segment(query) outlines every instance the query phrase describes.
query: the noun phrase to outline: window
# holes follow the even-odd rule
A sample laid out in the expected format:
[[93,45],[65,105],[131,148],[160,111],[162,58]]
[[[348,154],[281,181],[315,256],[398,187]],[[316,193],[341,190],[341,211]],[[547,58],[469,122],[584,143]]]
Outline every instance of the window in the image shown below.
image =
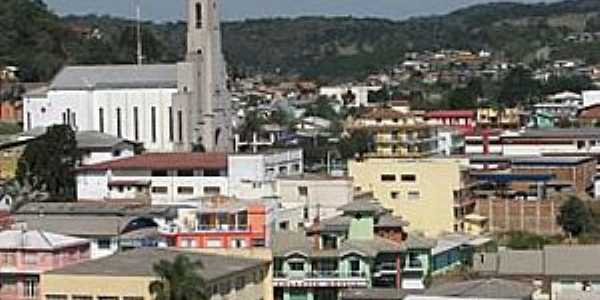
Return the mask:
[[399,199],[400,192],[394,191],[390,193],[391,200],[392,199],[396,200]]
[[195,9],[196,23],[196,28],[198,29],[202,28],[202,4],[200,3],[196,3]]
[[280,174],[287,174],[288,170],[288,167],[286,166],[280,166],[279,169],[278,168]]
[[0,257],[2,258],[1,263],[2,265],[7,266],[14,266],[15,264],[15,258],[14,254],[10,253],[5,253]]
[[126,300],[144,300],[144,298],[140,296],[136,296],[132,297],[130,296],[128,297],[124,297],[121,299]]
[[577,146],[578,150],[580,150],[584,148],[585,146],[585,141],[577,141]]
[[288,264],[291,271],[304,271],[304,263],[302,262],[289,262]]
[[252,239],[252,246],[255,247],[265,247],[266,243],[264,239]]
[[34,280],[29,279],[24,281],[23,286],[23,296],[26,298],[37,298],[37,294],[38,282]]
[[221,174],[220,170],[216,170],[206,169],[203,172],[203,176],[208,177],[217,177],[221,176]]
[[192,170],[177,170],[177,176],[180,177],[193,177],[194,175],[194,171]]
[[121,150],[117,149],[115,150],[113,150],[112,155],[114,157],[119,157],[121,154]]
[[409,256],[409,267],[412,268],[420,268],[422,267],[422,263],[418,256],[418,254],[414,253],[410,253]]
[[31,130],[32,126],[31,119],[31,113],[29,112],[27,112],[27,130]]
[[359,273],[360,271],[360,261],[356,259],[352,259],[354,260],[350,260],[350,272],[354,274],[355,273]]
[[174,141],[174,130],[173,125],[174,127],[173,112],[173,108],[171,107],[168,108],[169,112],[169,141]]
[[73,112],[72,115],[71,121],[72,120],[71,124],[73,128],[76,128],[77,127],[77,123],[76,114],[77,113]]
[[153,143],[156,143],[157,141],[157,132],[156,123],[157,119],[156,114],[156,107],[153,106],[151,109],[151,138]]
[[104,124],[104,110],[103,108],[99,108],[99,112],[98,110],[99,116],[98,114],[99,120],[99,131],[103,133],[104,133],[105,129]]
[[44,107],[41,108],[41,112],[42,114],[46,113],[46,108]]
[[99,296],[98,295],[97,300],[119,300],[119,297],[113,296]]
[[93,300],[93,297],[92,296],[82,295],[73,295],[72,298],[72,300]]
[[111,240],[106,238],[102,238],[97,240],[98,249],[104,249],[104,250],[112,248],[111,247]]
[[194,239],[189,238],[185,238],[181,240],[181,247],[184,248],[196,248],[196,240]]
[[203,193],[206,195],[219,195],[221,191],[220,192],[220,187],[212,186],[207,186],[203,188]]
[[[68,298],[68,296],[66,295],[47,295],[45,296],[46,300],[67,300]],[[84,300],[84,299],[80,298],[75,298],[77,297],[73,296],[73,300]],[[85,298],[85,299],[86,300],[91,300],[91,296],[90,298]]]
[[298,186],[298,192],[300,196],[308,196],[308,187],[304,186],[300,186],[299,188]]
[[419,200],[420,198],[420,192],[418,191],[409,191],[407,195],[408,200]]
[[246,243],[244,239],[232,239],[230,243],[231,248],[246,248]]
[[396,175],[392,174],[382,174],[381,177],[381,181],[388,182],[392,181],[396,181]]
[[401,181],[406,182],[415,182],[416,180],[416,175],[412,174],[402,174],[401,177]]
[[117,119],[117,137],[121,138],[122,136],[122,130],[121,109],[119,108],[116,109]]
[[178,122],[178,136],[179,142],[183,142],[183,115],[181,110],[179,110],[177,114]]
[[279,230],[280,230],[284,231],[289,229],[289,221],[284,221],[279,223]]
[[139,111],[137,106],[133,108],[133,120],[134,134],[134,138],[136,141],[139,140]]
[[67,120],[66,113],[63,112],[62,115],[63,124],[67,124]]
[[235,288],[236,290],[240,290],[243,289],[246,284],[246,280],[245,276],[238,276],[235,281]]
[[293,171],[295,172],[299,172],[300,170],[300,164],[293,164]]
[[151,172],[151,176],[154,177],[164,177],[168,176],[168,172],[165,170],[154,170]]
[[66,109],[66,125],[71,125],[71,113],[70,109]]
[[168,192],[168,188],[163,186],[155,186],[154,188],[153,186],[151,190],[153,194],[167,194]]
[[303,218],[306,220],[310,219],[309,218],[309,208],[305,206],[303,209]]
[[177,193],[179,194],[190,195],[194,193],[194,188],[189,186],[181,186],[177,188]]

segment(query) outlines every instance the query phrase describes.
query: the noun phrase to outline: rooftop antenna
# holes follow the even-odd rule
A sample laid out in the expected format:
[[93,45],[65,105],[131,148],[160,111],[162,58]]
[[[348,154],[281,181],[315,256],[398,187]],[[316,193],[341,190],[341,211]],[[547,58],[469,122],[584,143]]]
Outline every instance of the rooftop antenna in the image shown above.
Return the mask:
[[137,65],[142,65],[143,63],[143,50],[142,46],[141,29],[141,2],[142,1],[138,0],[136,2],[136,25],[137,47]]

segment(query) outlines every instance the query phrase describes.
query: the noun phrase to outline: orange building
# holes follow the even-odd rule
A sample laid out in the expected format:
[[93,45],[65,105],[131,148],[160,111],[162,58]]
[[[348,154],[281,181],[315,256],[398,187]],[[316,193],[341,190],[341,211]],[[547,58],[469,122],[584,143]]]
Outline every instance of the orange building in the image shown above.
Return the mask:
[[267,232],[266,222],[267,218],[266,209],[263,204],[251,202],[245,202],[235,198],[219,196],[203,200],[197,209],[179,209],[177,221],[170,224],[161,229],[161,233],[167,240],[169,246],[184,248],[243,248],[262,247],[266,246]]

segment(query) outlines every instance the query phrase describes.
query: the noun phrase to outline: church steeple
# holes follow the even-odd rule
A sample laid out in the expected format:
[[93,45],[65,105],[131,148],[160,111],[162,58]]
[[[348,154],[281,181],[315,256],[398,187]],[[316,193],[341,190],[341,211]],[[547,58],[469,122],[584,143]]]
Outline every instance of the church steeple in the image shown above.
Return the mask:
[[188,142],[192,144],[201,144],[206,151],[228,151],[231,147],[231,124],[229,98],[229,94],[226,88],[226,80],[225,63],[221,47],[220,19],[218,11],[217,0],[187,0],[187,15],[188,19],[187,32],[187,49],[186,62],[180,66],[180,92],[187,95],[187,107],[189,111],[188,126],[189,137]]

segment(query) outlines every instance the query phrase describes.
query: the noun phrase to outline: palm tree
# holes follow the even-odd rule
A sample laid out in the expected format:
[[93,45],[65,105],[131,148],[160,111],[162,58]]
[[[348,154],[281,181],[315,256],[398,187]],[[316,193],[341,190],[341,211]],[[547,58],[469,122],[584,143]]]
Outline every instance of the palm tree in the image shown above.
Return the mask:
[[153,266],[154,271],[160,279],[152,282],[149,287],[150,292],[153,296],[155,300],[205,300],[209,299],[206,287],[206,283],[202,277],[198,274],[198,269],[204,267],[200,261],[192,262],[186,255],[178,255],[173,261],[162,260]]

